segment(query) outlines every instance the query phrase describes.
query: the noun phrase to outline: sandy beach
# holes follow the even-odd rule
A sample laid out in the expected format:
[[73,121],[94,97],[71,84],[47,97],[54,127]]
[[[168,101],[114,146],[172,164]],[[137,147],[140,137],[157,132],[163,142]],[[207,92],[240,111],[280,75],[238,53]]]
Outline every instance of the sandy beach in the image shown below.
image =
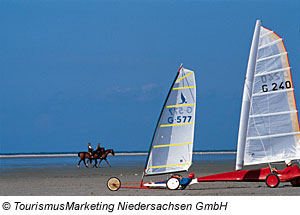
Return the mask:
[[[186,195],[199,196],[203,195],[216,196],[248,196],[252,195],[261,196],[293,196],[300,195],[300,187],[292,187],[290,183],[283,182],[276,188],[271,189],[266,186],[264,182],[204,182],[193,185],[184,190],[171,191],[166,189],[155,190],[121,189],[116,192],[109,191],[106,186],[106,181],[113,176],[118,177],[123,183],[127,182],[132,183],[140,181],[144,162],[140,161],[145,158],[127,164],[120,164],[112,162],[112,167],[110,168],[104,163],[101,168],[86,168],[82,165],[80,169],[76,167],[77,158],[74,158],[74,164],[67,164],[59,166],[52,166],[40,168],[38,164],[35,168],[18,168],[2,169],[0,177],[0,196],[20,196],[29,195],[37,196],[41,195],[46,196],[63,196],[81,196],[130,195],[138,196],[165,195]],[[234,161],[230,160],[220,161],[204,161],[200,160],[194,162],[189,172],[193,172],[198,176],[202,176],[234,170]],[[147,177],[144,181],[166,179],[166,176],[157,176],[155,177]],[[186,176],[187,172],[181,175]],[[282,166],[277,166],[282,169]]]

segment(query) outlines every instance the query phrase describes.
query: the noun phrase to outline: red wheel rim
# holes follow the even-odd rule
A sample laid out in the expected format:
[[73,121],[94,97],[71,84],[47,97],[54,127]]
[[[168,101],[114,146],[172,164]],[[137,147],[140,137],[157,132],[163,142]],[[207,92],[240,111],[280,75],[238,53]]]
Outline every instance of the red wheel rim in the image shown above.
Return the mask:
[[278,182],[278,177],[277,179],[276,175],[269,175],[269,177],[267,179],[267,184],[271,187],[272,187],[276,186]]

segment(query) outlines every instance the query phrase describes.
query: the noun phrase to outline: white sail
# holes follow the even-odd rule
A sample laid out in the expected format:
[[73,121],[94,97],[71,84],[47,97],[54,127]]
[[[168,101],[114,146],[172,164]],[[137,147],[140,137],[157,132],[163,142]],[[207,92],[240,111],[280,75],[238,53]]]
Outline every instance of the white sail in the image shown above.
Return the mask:
[[191,166],[192,161],[192,157],[194,134],[196,102],[196,86],[194,72],[184,68],[180,68],[171,88],[168,96],[160,116],[153,138],[146,165],[144,175],[150,175],[168,173],[172,172],[185,171]]
[[249,111],[248,116],[242,116],[247,122],[246,130],[240,130],[239,133],[247,134],[244,142],[239,143],[239,146],[244,145],[244,150],[238,147],[237,158],[237,163],[236,168],[240,170],[241,164],[248,165],[263,163],[268,163],[282,161],[288,159],[294,160],[300,158],[300,134],[298,117],[291,74],[291,70],[288,59],[287,53],[282,39],[274,32],[260,25],[259,34],[257,35],[258,41],[254,63],[251,91],[249,95],[244,95],[249,97]]

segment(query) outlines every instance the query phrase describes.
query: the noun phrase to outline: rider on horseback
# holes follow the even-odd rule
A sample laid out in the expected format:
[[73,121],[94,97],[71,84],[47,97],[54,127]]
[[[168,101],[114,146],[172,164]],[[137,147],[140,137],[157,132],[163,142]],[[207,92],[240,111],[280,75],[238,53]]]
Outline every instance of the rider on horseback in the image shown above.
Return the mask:
[[96,151],[100,151],[101,147],[100,149],[100,141],[97,146]]
[[88,153],[91,155],[89,156],[93,156],[93,149],[90,142],[88,144]]

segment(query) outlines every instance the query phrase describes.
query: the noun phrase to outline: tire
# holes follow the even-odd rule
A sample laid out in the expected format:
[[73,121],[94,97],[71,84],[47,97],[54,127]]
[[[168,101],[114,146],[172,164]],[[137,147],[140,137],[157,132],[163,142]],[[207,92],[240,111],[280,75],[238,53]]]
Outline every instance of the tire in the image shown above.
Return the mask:
[[266,185],[270,188],[275,188],[279,185],[280,181],[278,176],[276,174],[272,173],[268,175],[267,176],[265,180]]
[[112,177],[108,179],[107,184],[107,188],[111,191],[117,191],[119,190],[121,186],[121,182],[118,178],[114,177]]
[[300,187],[300,179],[293,179],[295,180],[290,181],[293,187]]
[[166,184],[167,188],[170,190],[175,190],[179,188],[180,184],[179,180],[176,178],[169,178]]

